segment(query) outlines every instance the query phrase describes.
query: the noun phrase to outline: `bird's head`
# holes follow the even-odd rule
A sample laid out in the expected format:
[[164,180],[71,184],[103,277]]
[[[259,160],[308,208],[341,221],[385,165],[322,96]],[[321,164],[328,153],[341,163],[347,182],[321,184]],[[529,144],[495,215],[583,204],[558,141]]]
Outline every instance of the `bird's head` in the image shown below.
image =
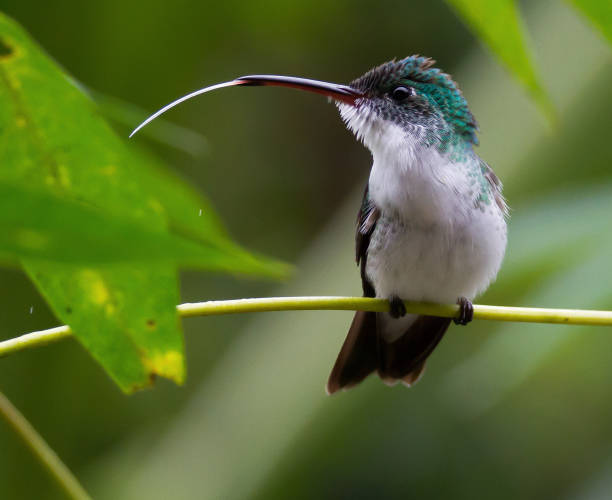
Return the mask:
[[449,75],[434,67],[435,60],[419,56],[411,56],[398,61],[390,61],[372,69],[347,85],[338,84],[289,76],[267,75],[250,75],[195,91],[172,102],[152,115],[135,129],[131,135],[158,116],[180,103],[193,97],[216,89],[231,86],[283,86],[325,95],[335,101],[348,127],[372,150],[381,144],[400,141],[407,136],[421,146],[434,146],[443,151],[456,144],[471,146],[477,144],[477,125],[459,88]]
[[362,95],[353,103],[337,101],[340,112],[348,127],[371,149],[394,132],[396,136],[407,135],[424,145],[437,147],[443,151],[453,144],[477,145],[478,141],[476,134],[477,124],[459,88],[449,75],[434,67],[435,61],[429,58],[418,56],[411,56],[398,61],[390,61],[372,69],[348,85]]

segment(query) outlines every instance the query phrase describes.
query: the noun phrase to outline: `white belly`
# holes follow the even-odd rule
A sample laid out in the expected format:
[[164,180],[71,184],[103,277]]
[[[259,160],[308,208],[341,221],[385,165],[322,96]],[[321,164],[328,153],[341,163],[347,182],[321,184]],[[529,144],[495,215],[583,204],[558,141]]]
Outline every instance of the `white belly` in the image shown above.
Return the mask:
[[[474,208],[464,224],[423,226],[418,224],[400,220],[397,216],[391,217],[381,216],[371,238],[367,256],[366,275],[374,287],[377,297],[388,298],[394,295],[406,300],[440,303],[455,303],[460,296],[471,300],[487,288],[494,279],[502,262],[506,245],[506,224],[501,212],[493,208],[486,207],[484,212]],[[381,319],[385,324],[382,329],[384,337],[391,341],[403,334],[416,317],[409,314],[397,320],[385,314]]]
[[471,217],[461,226],[436,225],[424,226],[408,221],[402,221],[397,217],[381,217],[371,238],[367,259],[366,273],[375,289],[377,296],[386,298],[392,295],[396,295],[406,300],[453,303],[460,297],[471,299],[484,290],[496,276],[502,261],[506,244],[506,224],[500,212],[487,208],[484,212],[474,208]]

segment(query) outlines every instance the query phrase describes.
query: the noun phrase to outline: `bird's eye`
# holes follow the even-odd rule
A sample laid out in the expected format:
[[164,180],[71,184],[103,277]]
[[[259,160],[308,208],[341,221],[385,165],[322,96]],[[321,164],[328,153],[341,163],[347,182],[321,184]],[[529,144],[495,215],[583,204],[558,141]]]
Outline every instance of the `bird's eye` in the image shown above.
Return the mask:
[[409,97],[415,96],[415,90],[411,87],[398,86],[391,92],[391,96],[394,100],[399,102],[404,100]]

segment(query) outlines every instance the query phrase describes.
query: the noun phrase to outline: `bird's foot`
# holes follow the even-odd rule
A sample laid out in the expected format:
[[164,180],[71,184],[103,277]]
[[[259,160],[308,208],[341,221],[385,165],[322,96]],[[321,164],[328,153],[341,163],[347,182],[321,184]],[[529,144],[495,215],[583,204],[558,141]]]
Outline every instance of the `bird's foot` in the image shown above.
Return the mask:
[[395,319],[402,317],[406,314],[406,308],[404,303],[402,299],[396,295],[392,295],[389,299],[390,309],[389,314]]
[[456,301],[459,306],[459,313],[458,317],[453,319],[453,323],[460,325],[466,325],[473,320],[473,316],[474,310],[473,305],[471,301],[464,297],[461,297]]

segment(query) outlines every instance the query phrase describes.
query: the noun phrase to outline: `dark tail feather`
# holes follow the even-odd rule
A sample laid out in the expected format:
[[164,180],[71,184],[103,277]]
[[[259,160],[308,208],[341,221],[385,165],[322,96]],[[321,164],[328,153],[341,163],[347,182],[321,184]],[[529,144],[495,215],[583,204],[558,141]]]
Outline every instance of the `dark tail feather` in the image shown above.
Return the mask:
[[377,331],[377,323],[384,324],[377,321],[377,313],[358,311],[355,316],[327,383],[327,393],[332,394],[341,389],[348,389],[360,382],[374,371],[378,371],[380,377],[386,384],[393,384],[400,381],[410,386],[416,382],[422,374],[426,360],[442,338],[450,323],[451,319],[428,316],[419,316],[401,337],[389,344]]
[[420,365],[404,377],[402,379],[402,383],[409,387],[419,381],[422,376],[424,372],[426,362],[422,362]]
[[376,312],[357,311],[355,315],[345,341],[341,349],[331,373],[326,387],[327,393],[331,394],[343,388],[347,389],[360,382],[371,373],[377,369],[378,365],[376,323]]
[[400,380],[410,386],[418,380],[424,369],[426,359],[432,352],[442,338],[450,323],[451,319],[431,316],[418,316],[405,333],[395,341],[388,343],[380,335],[379,340],[379,355],[378,374],[385,383],[394,383]]

